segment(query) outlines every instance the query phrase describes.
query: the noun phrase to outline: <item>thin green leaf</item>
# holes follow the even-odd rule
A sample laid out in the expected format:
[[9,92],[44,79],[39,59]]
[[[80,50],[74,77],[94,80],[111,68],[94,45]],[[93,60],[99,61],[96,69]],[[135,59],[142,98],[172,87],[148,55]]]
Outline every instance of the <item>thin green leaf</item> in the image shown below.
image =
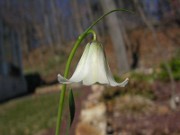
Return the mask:
[[69,94],[69,103],[70,117],[70,126],[71,126],[74,119],[75,113],[75,104],[74,97],[72,89],[70,89]]

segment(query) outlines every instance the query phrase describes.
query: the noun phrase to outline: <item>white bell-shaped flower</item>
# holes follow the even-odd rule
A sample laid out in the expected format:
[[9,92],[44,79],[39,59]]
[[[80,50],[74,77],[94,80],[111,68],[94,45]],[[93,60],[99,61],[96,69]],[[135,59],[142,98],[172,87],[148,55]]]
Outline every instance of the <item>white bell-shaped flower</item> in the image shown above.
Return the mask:
[[116,82],[113,77],[106,59],[106,56],[103,47],[99,42],[95,41],[91,42],[93,43],[88,43],[86,46],[82,56],[77,66],[75,71],[72,76],[69,80],[58,74],[58,81],[63,84],[77,83],[81,83],[84,85],[91,85],[95,83],[106,84],[112,86],[119,86],[124,87],[128,82],[128,78],[126,78],[123,82],[119,83]]

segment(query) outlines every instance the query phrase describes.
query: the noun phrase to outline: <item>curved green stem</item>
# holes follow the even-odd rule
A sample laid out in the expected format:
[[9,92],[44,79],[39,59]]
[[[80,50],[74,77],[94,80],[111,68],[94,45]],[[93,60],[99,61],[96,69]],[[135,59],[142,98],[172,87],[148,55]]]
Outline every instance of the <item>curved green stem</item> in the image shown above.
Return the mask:
[[[95,31],[91,30],[88,31],[79,36],[78,40],[76,41],[72,50],[71,51],[69,58],[68,58],[65,70],[64,77],[67,78],[69,73],[70,65],[76,51],[82,41],[87,35],[92,34],[93,34],[93,40],[96,40],[96,35]],[[60,98],[58,112],[57,120],[56,129],[56,135],[59,135],[60,131],[61,124],[62,118],[62,114],[64,105],[64,101],[66,90],[66,86],[67,85],[63,84],[60,96]]]
[[[84,33],[81,34],[78,38],[74,45],[73,49],[72,49],[70,54],[68,58],[65,70],[64,77],[67,78],[69,73],[70,65],[76,51],[82,41],[87,35],[92,34],[93,36],[93,41],[97,40],[96,39],[96,35],[95,31],[92,30],[92,27],[95,25],[102,19],[109,14],[113,12],[120,11],[132,12],[125,9],[115,9],[117,10],[113,10],[103,15],[90,25],[91,26],[87,28]],[[59,103],[58,114],[57,118],[56,131],[55,135],[59,135],[60,134],[60,130],[62,118],[62,114],[64,105],[64,102],[66,90],[66,85],[64,84],[61,91]]]
[[94,26],[101,20],[108,15],[114,12],[119,11],[123,11],[131,13],[135,14],[134,13],[134,12],[129,10],[123,9],[114,9],[116,10],[112,10],[104,14],[95,21],[86,29],[84,33],[85,33],[91,29],[94,27],[92,26]]
[[96,34],[94,30],[90,29],[87,33],[88,34],[92,34],[93,36],[93,41],[96,41],[97,39],[97,38]]

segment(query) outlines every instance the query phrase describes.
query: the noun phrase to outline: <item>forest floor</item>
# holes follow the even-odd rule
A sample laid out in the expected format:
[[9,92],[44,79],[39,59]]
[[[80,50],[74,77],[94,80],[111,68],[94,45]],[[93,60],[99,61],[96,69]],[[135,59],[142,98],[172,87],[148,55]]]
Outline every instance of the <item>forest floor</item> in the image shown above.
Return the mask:
[[[106,132],[110,133],[114,135],[118,135],[120,133],[123,135],[179,135],[180,133],[180,95],[179,97],[180,91],[180,81],[176,82],[176,94],[177,98],[176,102],[177,108],[173,109],[169,106],[172,106],[172,103],[170,103],[171,92],[172,93],[170,84],[166,82],[155,82],[151,85],[152,91],[154,96],[152,99],[147,97],[143,95],[139,95],[138,93],[134,94],[130,94],[126,93],[125,95],[120,92],[109,99],[105,101],[107,106],[107,123],[109,131]],[[119,92],[115,91],[113,92],[117,93]]]

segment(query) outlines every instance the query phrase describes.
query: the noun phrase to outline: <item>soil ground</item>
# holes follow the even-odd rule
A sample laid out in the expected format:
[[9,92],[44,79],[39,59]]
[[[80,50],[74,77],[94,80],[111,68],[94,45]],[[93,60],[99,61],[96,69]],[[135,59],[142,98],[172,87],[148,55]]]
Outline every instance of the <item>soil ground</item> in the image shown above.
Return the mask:
[[[180,133],[180,108],[179,104],[180,102],[177,103],[177,109],[173,111],[170,107],[169,101],[171,93],[171,91],[170,84],[162,82],[157,82],[152,85],[153,91],[155,93],[156,99],[152,101],[152,105],[146,108],[143,108],[146,110],[140,110],[144,107],[140,108],[139,107],[137,112],[137,108],[126,108],[126,111],[119,111],[114,108],[112,110],[112,106],[116,106],[121,103],[110,104],[107,104],[108,111],[107,115],[110,128],[111,126],[111,131],[114,135],[118,135],[118,133],[122,133],[122,135],[179,135]],[[179,81],[177,82],[176,83],[176,93],[180,95],[180,81]],[[132,104],[134,103],[130,103],[128,104]],[[135,99],[134,102],[136,102]],[[130,112],[133,111],[135,112]]]

